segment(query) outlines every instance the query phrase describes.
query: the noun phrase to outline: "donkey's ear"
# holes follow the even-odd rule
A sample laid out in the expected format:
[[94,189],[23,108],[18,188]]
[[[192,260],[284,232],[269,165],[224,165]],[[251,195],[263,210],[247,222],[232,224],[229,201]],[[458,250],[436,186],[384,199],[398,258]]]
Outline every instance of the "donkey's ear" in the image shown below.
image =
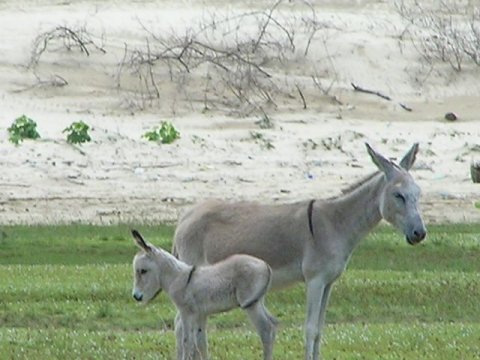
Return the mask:
[[132,230],[131,232],[133,237],[134,237],[136,245],[147,252],[151,252],[152,251],[152,247],[148,244],[145,241],[140,233],[136,230]]
[[414,163],[416,159],[416,156],[418,152],[419,148],[419,144],[415,143],[411,148],[405,155],[400,162],[400,166],[406,170],[410,170]]
[[365,143],[368,152],[372,160],[381,172],[385,173],[388,179],[392,176],[395,170],[395,165],[389,160],[377,152],[367,143]]

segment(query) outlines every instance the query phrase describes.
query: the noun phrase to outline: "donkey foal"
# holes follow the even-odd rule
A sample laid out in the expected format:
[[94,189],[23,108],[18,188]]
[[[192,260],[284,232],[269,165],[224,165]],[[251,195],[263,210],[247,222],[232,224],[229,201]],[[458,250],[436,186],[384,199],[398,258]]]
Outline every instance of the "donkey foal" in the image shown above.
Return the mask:
[[155,297],[163,288],[179,311],[182,324],[182,334],[177,334],[177,360],[208,359],[208,352],[206,346],[206,321],[209,314],[227,311],[239,307],[245,310],[256,329],[263,343],[264,360],[272,360],[272,351],[275,334],[276,321],[264,306],[264,297],[270,284],[271,270],[267,263],[257,258],[247,255],[237,254],[215,264],[196,268],[177,259],[173,255],[146,242],[138,231],[133,230],[132,234],[136,243],[143,251],[137,254],[133,259],[134,279],[133,296],[137,301],[147,303]]

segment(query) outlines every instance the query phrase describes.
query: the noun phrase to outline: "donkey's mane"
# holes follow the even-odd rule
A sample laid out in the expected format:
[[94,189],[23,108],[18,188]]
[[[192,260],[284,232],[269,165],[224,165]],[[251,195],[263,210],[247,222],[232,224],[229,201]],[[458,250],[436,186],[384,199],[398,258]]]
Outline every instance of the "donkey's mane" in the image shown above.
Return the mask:
[[367,183],[375,177],[381,172],[377,171],[366,176],[342,189],[341,190],[340,194],[335,195],[330,197],[326,199],[327,201],[332,200],[338,200],[338,199],[351,194]]
[[364,177],[352,184],[347,186],[347,187],[342,189],[341,191],[342,195],[346,195],[354,191],[369,181],[373,178],[378,174],[379,174],[379,171],[376,171]]

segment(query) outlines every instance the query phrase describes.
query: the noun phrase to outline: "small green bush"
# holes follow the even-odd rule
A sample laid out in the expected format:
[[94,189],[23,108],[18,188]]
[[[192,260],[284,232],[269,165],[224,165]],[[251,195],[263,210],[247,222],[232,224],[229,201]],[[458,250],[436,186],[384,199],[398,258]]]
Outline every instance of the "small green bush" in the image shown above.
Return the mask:
[[36,129],[37,125],[35,121],[25,115],[22,115],[16,119],[8,129],[9,135],[9,141],[17,145],[26,139],[35,139],[40,138],[40,136]]
[[150,131],[146,132],[143,137],[150,141],[154,141],[158,142],[158,141],[164,144],[169,144],[173,142],[180,137],[180,134],[176,128],[169,122],[163,121],[160,126],[154,128]]
[[270,139],[265,138],[263,134],[259,132],[253,131],[251,131],[250,134],[251,138],[258,144],[259,144],[262,149],[269,150],[274,149],[275,147]]
[[265,114],[262,118],[256,121],[255,120],[255,124],[259,126],[260,129],[272,129],[274,128],[274,124],[272,120]]
[[80,144],[91,141],[91,138],[87,131],[90,129],[89,125],[84,122],[80,120],[79,122],[74,122],[69,126],[63,130],[63,133],[67,133],[67,142],[71,144]]

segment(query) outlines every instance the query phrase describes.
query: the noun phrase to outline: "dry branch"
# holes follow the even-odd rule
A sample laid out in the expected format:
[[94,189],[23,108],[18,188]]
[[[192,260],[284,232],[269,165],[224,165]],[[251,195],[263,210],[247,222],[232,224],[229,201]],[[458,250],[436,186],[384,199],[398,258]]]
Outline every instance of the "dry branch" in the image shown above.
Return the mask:
[[307,106],[305,98],[298,84],[295,85],[301,98],[303,105],[303,109],[307,109]]
[[469,60],[475,65],[480,66],[480,5],[467,4],[458,0],[441,0],[433,3],[429,6],[424,5],[417,0],[400,0],[395,3],[397,11],[402,18],[407,21],[408,31],[413,34],[412,40],[416,50],[427,63],[432,64],[437,60],[448,64],[457,72],[462,71],[465,62]]
[[40,34],[34,39],[29,67],[37,65],[42,55],[47,51],[58,51],[62,49],[70,51],[77,48],[87,56],[90,56],[91,51],[95,50],[102,53],[106,53],[102,41],[98,41],[86,30],[85,26],[77,28],[72,28],[65,26],[56,26],[56,27]]
[[[392,101],[392,98],[388,96],[381,93],[382,92],[366,89],[361,87],[353,83],[351,83],[351,84],[355,91],[357,91],[363,93],[375,95],[388,101]],[[402,103],[398,103],[399,106],[405,110],[409,112],[411,112],[413,108],[408,107],[408,106]]]
[[[199,73],[204,76],[207,67],[209,79],[203,79],[204,82],[212,82],[219,86],[209,87],[221,101],[227,101],[227,95],[236,102],[235,107],[247,107],[259,110],[266,104],[272,104],[276,107],[274,97],[281,87],[273,81],[272,73],[266,66],[271,63],[283,63],[284,49],[291,49],[292,55],[295,48],[295,25],[283,23],[279,14],[279,6],[285,0],[278,0],[269,8],[262,11],[256,11],[219,18],[214,15],[211,22],[202,23],[195,28],[187,28],[184,35],[174,34],[155,34],[141,23],[148,36],[144,46],[131,51],[129,55],[120,65],[121,73],[128,72],[137,77],[140,85],[142,103],[145,100],[158,98],[161,80],[166,65],[171,81],[175,82],[192,80]],[[245,32],[245,23],[257,25],[257,31]],[[182,89],[189,88],[181,84]],[[201,84],[200,88],[208,88]],[[116,80],[120,84],[120,77]],[[210,104],[214,99],[210,97]]]
[[[314,6],[305,0],[290,1],[284,0],[275,0],[267,9],[220,15],[214,13],[201,19],[199,23],[189,26],[181,33],[174,30],[170,32],[156,32],[140,22],[147,36],[144,44],[134,49],[128,45],[128,52],[119,66],[119,73],[116,79],[120,89],[120,82],[133,85],[133,81],[122,81],[125,76],[138,82],[130,88],[133,93],[129,100],[140,100],[140,108],[159,100],[166,80],[174,84],[191,105],[194,101],[201,103],[204,109],[226,108],[240,115],[245,115],[254,112],[262,112],[267,108],[277,108],[277,97],[290,98],[292,93],[298,92],[304,108],[307,107],[307,94],[313,87],[301,89],[289,75],[294,64],[298,64],[300,54],[295,50],[307,43],[304,53],[305,59],[313,41],[322,30],[331,30],[326,23],[318,22]],[[329,61],[326,66],[332,66],[336,77],[336,72],[324,41],[324,45]],[[297,39],[298,33],[303,34],[303,38]],[[312,63],[305,62],[309,68]],[[170,86],[166,91],[172,91]]]
[[372,94],[382,98],[386,100],[391,101],[392,99],[388,96],[381,93],[377,91],[365,89],[352,83],[351,84],[355,91],[361,92],[363,93]]
[[409,112],[412,112],[413,110],[413,109],[402,103],[399,103],[399,106],[403,108],[405,110]]

